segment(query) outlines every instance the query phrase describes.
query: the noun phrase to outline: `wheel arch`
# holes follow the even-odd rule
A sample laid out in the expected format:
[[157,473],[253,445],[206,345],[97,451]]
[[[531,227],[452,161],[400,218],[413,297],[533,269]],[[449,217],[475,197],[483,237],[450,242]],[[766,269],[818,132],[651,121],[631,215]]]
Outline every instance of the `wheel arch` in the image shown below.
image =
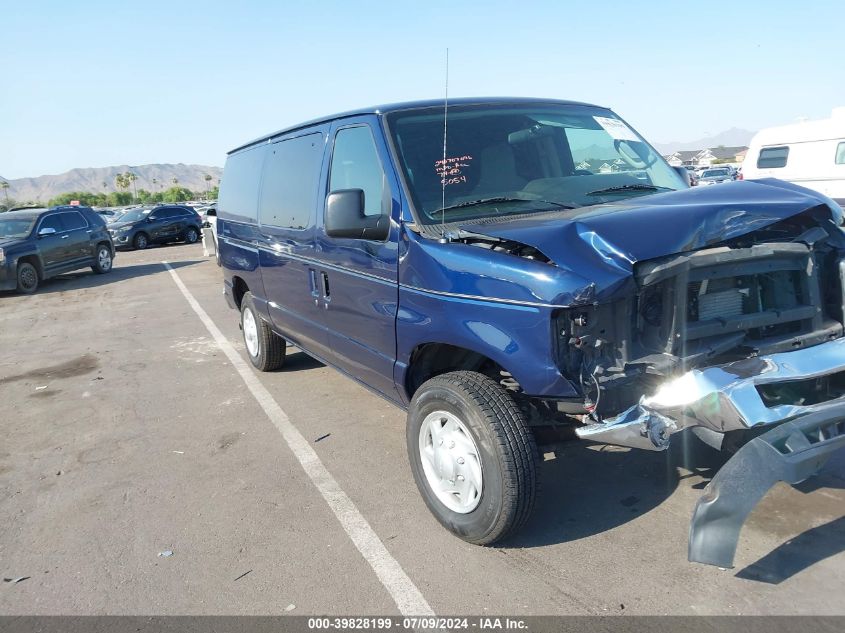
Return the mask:
[[30,253],[18,256],[15,262],[15,271],[21,263],[31,263],[35,268],[40,281],[45,279],[45,274],[43,264],[40,257],[34,253]]
[[403,385],[409,401],[422,384],[432,378],[450,372],[463,370],[472,371],[483,374],[497,381],[501,380],[503,372],[508,373],[504,367],[488,356],[480,352],[453,344],[438,342],[426,342],[418,345],[412,350],[404,377]]
[[243,297],[250,289],[248,285],[244,279],[237,275],[232,276],[232,292],[234,301],[237,308],[239,311],[241,309]]

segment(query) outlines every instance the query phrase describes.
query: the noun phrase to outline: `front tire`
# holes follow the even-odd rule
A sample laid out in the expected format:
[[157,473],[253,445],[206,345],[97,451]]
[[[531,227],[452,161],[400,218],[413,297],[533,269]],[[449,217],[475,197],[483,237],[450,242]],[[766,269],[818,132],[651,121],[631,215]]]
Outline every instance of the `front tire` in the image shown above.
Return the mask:
[[138,233],[135,237],[133,241],[133,245],[136,250],[143,250],[147,248],[149,244],[149,240],[146,234],[142,233]]
[[17,272],[17,291],[23,294],[32,294],[37,290],[39,283],[39,277],[38,272],[34,265],[28,262],[23,262],[18,265]]
[[465,541],[487,546],[503,539],[522,527],[532,512],[536,494],[537,448],[524,416],[509,392],[492,379],[476,372],[458,371],[435,377],[423,384],[414,395],[409,409],[406,439],[413,476],[427,506],[444,527]]
[[111,249],[106,244],[102,244],[97,247],[95,262],[95,264],[91,267],[94,272],[98,274],[104,274],[112,270],[113,261]]
[[253,365],[262,372],[273,371],[283,366],[286,354],[286,341],[273,332],[269,326],[259,315],[255,308],[253,297],[248,291],[243,297],[241,305],[241,327],[248,356]]

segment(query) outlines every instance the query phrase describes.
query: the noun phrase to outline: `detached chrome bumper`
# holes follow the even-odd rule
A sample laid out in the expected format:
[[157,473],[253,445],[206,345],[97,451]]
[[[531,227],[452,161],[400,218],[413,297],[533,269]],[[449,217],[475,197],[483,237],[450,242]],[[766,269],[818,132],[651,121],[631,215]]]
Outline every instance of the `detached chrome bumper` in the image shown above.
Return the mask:
[[579,437],[593,441],[652,450],[666,450],[672,434],[690,427],[703,427],[719,433],[779,423],[840,405],[845,408],[845,397],[807,406],[789,404],[767,406],[756,387],[822,377],[845,371],[845,337],[811,347],[749,359],[688,372],[664,384],[654,395],[642,398],[638,404],[606,422],[582,427],[576,430]]
[[741,528],[748,515],[773,484],[779,481],[796,484],[818,473],[834,451],[845,448],[845,405],[840,403],[787,422],[748,442],[723,466],[706,487],[704,493],[697,503],[690,526],[688,558],[691,562],[698,562],[728,568],[732,567]]

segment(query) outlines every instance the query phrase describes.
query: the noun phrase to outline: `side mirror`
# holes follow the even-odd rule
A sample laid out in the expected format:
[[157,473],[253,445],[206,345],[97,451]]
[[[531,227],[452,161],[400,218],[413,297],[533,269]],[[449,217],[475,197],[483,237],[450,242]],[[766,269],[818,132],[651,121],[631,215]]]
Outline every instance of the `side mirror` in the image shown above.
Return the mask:
[[210,209],[206,211],[206,216],[209,217],[216,217],[217,215],[216,210],[214,209]]
[[389,217],[385,215],[369,216],[364,215],[365,203],[365,195],[362,189],[335,190],[329,194],[326,201],[325,218],[325,231],[328,236],[379,241],[385,240],[389,233]]
[[49,227],[43,227],[45,228],[41,228],[38,232],[38,237],[43,237],[55,234],[56,232],[55,228]]
[[691,185],[690,176],[689,172],[685,167],[681,166],[673,166],[673,168],[678,174],[686,184],[689,188]]
[[157,220],[157,218],[151,217],[148,216],[146,221],[149,223],[151,223]]

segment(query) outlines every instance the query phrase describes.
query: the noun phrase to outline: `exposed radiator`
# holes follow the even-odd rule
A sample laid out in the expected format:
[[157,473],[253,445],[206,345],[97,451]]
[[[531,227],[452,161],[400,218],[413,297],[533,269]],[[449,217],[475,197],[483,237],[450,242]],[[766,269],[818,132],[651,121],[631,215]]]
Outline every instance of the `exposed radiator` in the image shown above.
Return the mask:
[[698,300],[698,321],[704,321],[721,317],[731,317],[743,314],[743,303],[744,295],[742,289],[732,289],[699,295]]

